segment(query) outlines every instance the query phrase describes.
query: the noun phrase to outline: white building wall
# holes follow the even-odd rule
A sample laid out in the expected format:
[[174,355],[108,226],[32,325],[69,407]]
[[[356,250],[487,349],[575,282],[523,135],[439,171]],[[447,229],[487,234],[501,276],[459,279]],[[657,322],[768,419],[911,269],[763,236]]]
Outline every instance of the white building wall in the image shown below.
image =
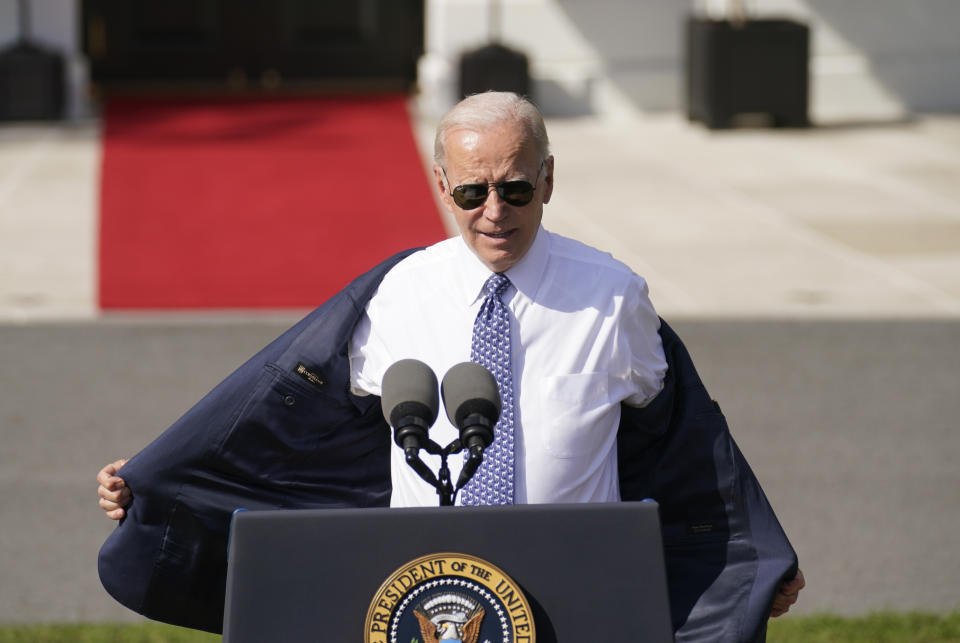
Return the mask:
[[[692,11],[719,17],[731,6],[733,0],[500,0],[503,42],[529,55],[536,99],[547,114],[561,115],[683,109],[683,20]],[[809,22],[812,31],[811,86],[811,115],[815,122],[898,118],[912,111],[960,111],[960,2],[952,0],[744,0],[750,16],[785,16]],[[428,113],[441,113],[454,102],[458,75],[457,66],[461,52],[485,43],[489,34],[489,0],[426,0],[426,53],[420,63],[421,104]],[[34,40],[66,54],[69,95],[68,112],[73,117],[85,115],[88,87],[86,63],[80,52],[79,0],[31,0]],[[0,0],[0,48],[13,43],[17,36],[17,0]]]
[[[501,0],[502,41],[530,56],[535,95],[548,114],[613,113],[624,110],[670,110],[683,108],[683,21],[691,11],[720,18],[733,3],[728,0]],[[909,111],[960,111],[960,39],[955,35],[960,24],[960,1],[947,0],[745,0],[750,17],[789,17],[807,22],[811,27],[811,115],[815,122],[902,118]],[[453,103],[457,80],[457,62],[462,52],[483,43],[487,31],[488,0],[427,0],[427,44],[420,74],[424,108],[435,113]]]

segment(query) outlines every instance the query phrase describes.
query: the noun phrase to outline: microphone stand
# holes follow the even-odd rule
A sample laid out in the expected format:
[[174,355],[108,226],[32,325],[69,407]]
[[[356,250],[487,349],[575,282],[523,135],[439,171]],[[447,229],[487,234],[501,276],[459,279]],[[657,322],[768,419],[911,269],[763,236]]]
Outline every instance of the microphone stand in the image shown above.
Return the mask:
[[[451,481],[448,459],[449,455],[460,453],[464,449],[461,441],[458,437],[444,448],[429,438],[421,447],[429,453],[441,456],[441,464],[438,478],[421,459],[416,448],[405,449],[406,461],[418,474],[421,478],[436,489],[440,499],[439,506],[454,506],[456,492],[467,483],[462,479],[455,490]],[[471,461],[475,455],[471,453]],[[482,460],[482,454],[478,457]]]

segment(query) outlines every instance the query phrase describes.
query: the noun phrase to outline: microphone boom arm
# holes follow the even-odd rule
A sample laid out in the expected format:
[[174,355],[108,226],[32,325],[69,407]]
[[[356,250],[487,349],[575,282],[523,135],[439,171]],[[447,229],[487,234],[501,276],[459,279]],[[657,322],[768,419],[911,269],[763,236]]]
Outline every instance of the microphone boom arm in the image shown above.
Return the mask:
[[[409,447],[404,449],[405,459],[408,465],[415,470],[422,479],[435,488],[440,498],[439,506],[453,506],[456,493],[462,485],[460,483],[463,479],[462,472],[456,492],[451,482],[448,455],[459,453],[462,449],[462,441],[458,438],[445,447],[440,447],[437,443],[430,439],[418,447]],[[432,454],[441,456],[441,465],[439,471],[439,480],[419,456],[420,447]]]

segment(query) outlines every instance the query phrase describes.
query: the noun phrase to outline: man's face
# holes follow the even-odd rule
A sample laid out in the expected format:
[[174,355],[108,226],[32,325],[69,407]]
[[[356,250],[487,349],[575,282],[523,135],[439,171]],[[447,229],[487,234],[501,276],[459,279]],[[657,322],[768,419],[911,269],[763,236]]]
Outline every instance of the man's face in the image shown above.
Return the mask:
[[[434,166],[436,186],[446,207],[453,213],[462,236],[472,250],[492,272],[502,272],[510,268],[524,256],[532,244],[541,221],[543,205],[549,202],[553,186],[553,157],[546,159],[541,170],[541,161],[534,142],[518,123],[505,123],[481,132],[463,129],[449,131],[445,143],[447,167]],[[457,185],[498,183],[513,180],[525,180],[535,186],[533,199],[525,206],[508,205],[491,186],[486,201],[474,209],[464,210],[455,203],[450,193]],[[444,169],[450,187],[444,186]]]

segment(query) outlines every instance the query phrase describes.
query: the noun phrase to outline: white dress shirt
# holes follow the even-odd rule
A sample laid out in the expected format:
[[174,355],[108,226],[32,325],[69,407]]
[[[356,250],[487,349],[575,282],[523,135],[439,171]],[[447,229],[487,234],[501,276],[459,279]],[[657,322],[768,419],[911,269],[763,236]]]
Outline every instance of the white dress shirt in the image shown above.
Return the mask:
[[[616,442],[621,402],[642,407],[660,392],[667,368],[658,331],[660,322],[648,297],[647,282],[611,256],[576,241],[548,232],[541,227],[528,253],[505,273],[512,283],[502,297],[511,314],[512,360],[515,408],[516,503],[602,502],[619,500]],[[356,329],[350,345],[351,383],[354,393],[380,395],[380,383],[387,368],[399,359],[414,358],[431,366],[440,381],[451,366],[469,359],[474,321],[482,301],[482,286],[491,273],[458,236],[406,257],[387,273]],[[392,506],[437,506],[438,494],[405,463],[403,451],[396,446],[391,453]],[[443,447],[459,435],[442,409],[429,436]],[[449,456],[452,481],[456,482],[463,460],[462,454]],[[437,472],[441,458],[421,452],[425,463]]]

